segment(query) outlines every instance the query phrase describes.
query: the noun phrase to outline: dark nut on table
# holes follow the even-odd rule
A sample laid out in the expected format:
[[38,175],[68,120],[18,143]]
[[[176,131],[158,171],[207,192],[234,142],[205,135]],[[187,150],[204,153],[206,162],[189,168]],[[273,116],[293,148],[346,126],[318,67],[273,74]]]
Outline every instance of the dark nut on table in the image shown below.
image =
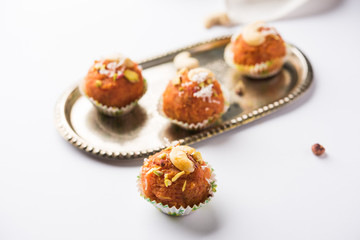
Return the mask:
[[322,155],[325,151],[325,148],[321,145],[317,143],[313,145],[312,148],[313,153],[318,156]]
[[240,96],[243,96],[244,95],[245,87],[244,83],[241,81],[237,83],[235,87],[235,93]]

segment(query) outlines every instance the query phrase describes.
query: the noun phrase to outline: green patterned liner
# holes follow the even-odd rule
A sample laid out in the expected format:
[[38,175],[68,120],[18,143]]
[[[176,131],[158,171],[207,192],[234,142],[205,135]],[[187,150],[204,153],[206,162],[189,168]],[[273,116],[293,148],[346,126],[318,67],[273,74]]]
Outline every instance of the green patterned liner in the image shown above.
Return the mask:
[[143,78],[144,82],[144,89],[143,93],[138,99],[123,107],[119,108],[115,107],[111,107],[104,105],[100,103],[96,100],[90,97],[83,91],[83,88],[80,83],[79,89],[83,96],[84,96],[89,99],[90,102],[95,106],[97,110],[103,114],[108,115],[106,116],[116,117],[129,113],[137,104],[141,97],[146,93],[147,89],[147,82],[145,78]]
[[[238,70],[241,73],[246,76],[253,78],[260,79],[270,77],[276,75],[281,69],[286,60],[287,56],[287,53],[283,58],[279,58],[260,63],[258,63],[254,65],[243,65],[234,63],[233,60],[234,56],[232,51],[231,50],[231,43],[229,43],[226,47],[224,53],[224,58],[226,63],[233,68]],[[279,65],[279,67],[272,70],[269,69],[275,64]]]
[[226,113],[230,105],[230,95],[228,90],[220,83],[219,82],[225,100],[224,103],[224,109],[222,113],[221,113],[219,117],[214,117],[207,119],[202,122],[194,123],[187,123],[174,119],[170,118],[164,113],[163,108],[163,101],[162,96],[160,97],[158,105],[158,111],[160,115],[166,118],[171,122],[174,124],[179,126],[187,130],[195,131],[199,130],[204,129],[213,125],[214,125],[221,116]]
[[162,212],[171,216],[183,216],[187,215],[208,204],[213,197],[217,187],[215,175],[214,170],[209,164],[208,166],[211,170],[211,175],[209,180],[208,180],[211,187],[209,191],[210,195],[205,201],[196,205],[192,206],[193,207],[188,206],[185,208],[181,206],[180,208],[176,208],[175,206],[171,207],[168,206],[146,197],[143,193],[141,186],[141,174],[137,176],[137,184],[138,190],[140,194],[146,201],[150,203]]

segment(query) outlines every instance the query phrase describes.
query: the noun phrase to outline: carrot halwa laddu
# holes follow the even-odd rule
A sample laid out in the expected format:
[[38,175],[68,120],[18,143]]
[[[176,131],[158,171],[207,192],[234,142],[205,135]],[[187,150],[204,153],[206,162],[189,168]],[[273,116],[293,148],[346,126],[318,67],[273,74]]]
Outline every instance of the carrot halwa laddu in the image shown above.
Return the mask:
[[212,72],[204,68],[196,68],[189,71],[188,69],[184,68],[179,71],[174,79],[169,82],[163,94],[162,103],[162,110],[167,117],[182,122],[191,124],[192,123],[200,123],[206,120],[210,120],[213,121],[219,118],[224,111],[225,103],[224,97],[219,83]]
[[134,62],[130,59],[120,55],[118,55],[113,57],[96,60],[86,76],[84,80],[84,91],[87,96],[104,105],[110,107],[122,108],[139,99],[144,94],[145,84],[141,71],[141,68]]
[[211,179],[212,175],[212,171],[203,160],[200,153],[193,148],[186,146],[179,146],[170,147],[144,160],[144,163],[141,170],[140,181],[140,186],[142,194],[149,199],[170,207],[181,208],[192,207],[204,202],[210,197],[215,189]]
[[244,27],[242,34],[234,35],[231,42],[227,47],[225,51],[225,59],[228,64],[234,67],[245,75],[257,78],[267,77],[275,74],[282,68],[286,55],[286,44],[276,30],[272,27],[267,26],[264,22],[256,22]]

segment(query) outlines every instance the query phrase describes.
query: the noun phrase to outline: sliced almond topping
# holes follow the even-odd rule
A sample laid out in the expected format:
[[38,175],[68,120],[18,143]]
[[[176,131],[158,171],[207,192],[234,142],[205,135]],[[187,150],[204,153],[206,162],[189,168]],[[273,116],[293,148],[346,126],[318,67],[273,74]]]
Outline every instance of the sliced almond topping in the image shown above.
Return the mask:
[[185,171],[182,171],[178,173],[172,178],[172,182],[174,182],[183,175],[185,174]]
[[186,185],[187,181],[185,180],[182,188],[182,192],[186,191],[185,190]]

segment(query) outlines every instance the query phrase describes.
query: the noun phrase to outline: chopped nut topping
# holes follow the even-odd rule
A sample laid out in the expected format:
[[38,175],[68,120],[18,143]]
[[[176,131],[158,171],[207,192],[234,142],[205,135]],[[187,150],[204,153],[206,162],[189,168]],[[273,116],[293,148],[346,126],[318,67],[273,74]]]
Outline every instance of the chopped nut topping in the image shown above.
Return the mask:
[[182,171],[185,171],[186,173],[190,173],[194,171],[195,170],[194,163],[188,158],[187,153],[183,150],[180,148],[183,146],[177,146],[172,149],[170,153],[170,160],[175,167]]
[[215,78],[213,73],[209,70],[205,68],[196,68],[194,69],[193,69],[188,72],[188,76],[190,80],[199,84],[208,80],[209,78],[211,81]]
[[185,190],[186,185],[187,181],[185,180],[182,188],[182,192],[186,191]]
[[161,159],[164,159],[166,157],[166,153],[163,153],[157,156]]
[[174,182],[183,175],[185,174],[185,171],[182,171],[178,173],[172,178],[172,182]]
[[171,80],[172,84],[175,85],[175,86],[180,84],[181,82],[181,78],[179,75],[177,76]]
[[194,148],[188,146],[182,145],[183,146],[178,146],[179,149],[189,154],[193,155],[196,151]]
[[159,177],[163,175],[163,172],[162,171],[154,170],[153,173]]
[[164,182],[166,187],[170,186],[172,183],[172,181],[168,179],[165,179]]
[[313,145],[312,148],[313,153],[318,156],[322,155],[325,151],[325,148],[321,145],[317,143]]
[[100,80],[96,80],[95,83],[96,88],[97,87],[101,87],[102,85],[102,81]]
[[127,58],[124,58],[122,62],[120,63],[123,65],[130,68],[134,67],[135,64],[134,63],[131,59]]
[[194,153],[193,156],[196,161],[202,164],[204,162],[202,157],[201,153],[197,151],[197,152]]
[[139,82],[140,78],[139,80],[139,75],[137,74],[138,73],[132,70],[126,69],[123,74],[124,74],[125,77],[129,82],[134,83]]
[[170,146],[164,149],[165,150],[170,150],[174,147],[172,146]]
[[184,51],[185,52],[181,52],[175,56],[173,61],[176,68],[179,69],[188,68],[186,69],[191,69],[195,68],[199,66],[199,62],[196,58],[192,58],[190,52]]
[[230,19],[226,12],[216,12],[218,13],[213,13],[205,18],[204,24],[206,28],[210,28],[216,25],[227,26],[229,26],[231,23]]
[[155,171],[160,169],[160,167],[154,167],[150,169],[145,175],[147,175]]

